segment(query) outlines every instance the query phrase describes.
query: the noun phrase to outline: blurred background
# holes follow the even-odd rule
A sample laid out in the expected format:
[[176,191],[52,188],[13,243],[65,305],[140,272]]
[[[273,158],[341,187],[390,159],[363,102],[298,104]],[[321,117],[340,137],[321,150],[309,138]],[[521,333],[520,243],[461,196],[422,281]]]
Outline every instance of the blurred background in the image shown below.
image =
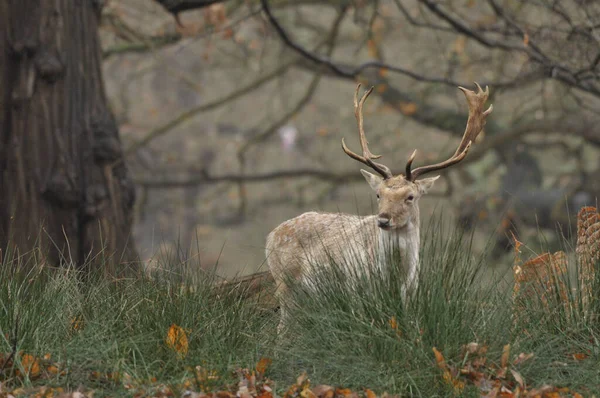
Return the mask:
[[433,213],[469,232],[475,231],[475,250],[489,249],[498,263],[511,264],[511,231],[527,244],[560,245],[560,234],[567,236],[580,206],[596,204],[600,186],[600,3],[588,0],[484,0],[355,0],[351,1],[277,0],[180,1],[110,0],[103,7],[100,31],[104,77],[111,107],[117,119],[128,166],[137,189],[134,235],[140,255],[150,263],[158,252],[169,252],[195,259],[203,268],[218,265],[219,274],[251,273],[263,265],[265,236],[280,223],[307,210],[340,211],[366,215],[373,211],[375,197],[359,172],[360,164],[347,157],[339,147],[342,136],[355,151],[360,149],[352,102],[357,81],[376,88],[365,106],[365,127],[371,147],[394,172],[401,172],[412,150],[418,149],[416,166],[445,159],[455,150],[466,125],[467,106],[458,84],[473,89],[473,81],[489,86],[494,110],[483,133],[464,162],[444,172],[431,193],[421,200],[421,215],[424,226]]

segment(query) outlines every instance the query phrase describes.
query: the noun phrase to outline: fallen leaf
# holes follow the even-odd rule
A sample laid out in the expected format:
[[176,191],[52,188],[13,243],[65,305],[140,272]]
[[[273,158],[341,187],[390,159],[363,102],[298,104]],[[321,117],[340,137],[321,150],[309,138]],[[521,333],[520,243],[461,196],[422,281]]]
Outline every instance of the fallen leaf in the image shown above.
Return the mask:
[[166,340],[166,344],[180,355],[180,357],[186,357],[188,350],[188,340],[185,332],[182,328],[175,324],[172,324],[169,329]]
[[319,386],[315,386],[312,390],[315,395],[319,398],[333,398],[335,395],[335,391],[333,387],[328,385],[317,385]]
[[474,354],[478,351],[480,346],[479,344],[475,342],[471,342],[464,346],[465,350],[468,354]]
[[34,357],[33,355],[27,354],[23,354],[21,357],[21,364],[24,369],[26,373],[29,377],[35,377],[39,376],[40,372],[40,367],[38,358]]
[[517,371],[513,369],[510,369],[510,371],[514,378],[521,387],[524,387],[525,385],[524,380],[521,374]]
[[272,361],[270,358],[262,357],[258,362],[256,366],[256,372],[259,374],[264,374],[269,366],[271,365]]
[[510,344],[506,344],[503,348],[503,350],[501,360],[501,367],[504,368],[508,366],[509,359],[510,353]]
[[434,353],[436,359],[436,363],[439,368],[442,369],[446,369],[446,365],[444,357],[442,353],[434,347],[432,349]]
[[526,353],[520,353],[517,357],[513,362],[513,366],[514,364],[515,366],[524,362],[530,359],[535,355],[532,353],[524,354]]

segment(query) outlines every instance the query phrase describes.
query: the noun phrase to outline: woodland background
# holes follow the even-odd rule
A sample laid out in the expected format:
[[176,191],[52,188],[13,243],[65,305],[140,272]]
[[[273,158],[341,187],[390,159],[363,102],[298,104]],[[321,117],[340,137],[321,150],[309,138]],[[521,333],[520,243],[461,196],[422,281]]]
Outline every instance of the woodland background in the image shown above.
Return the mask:
[[[127,240],[148,265],[160,254],[195,260],[208,269],[217,263],[223,275],[257,270],[264,262],[264,238],[280,222],[311,209],[371,214],[375,199],[358,171],[360,165],[343,154],[339,141],[345,136],[352,148],[359,144],[351,100],[357,81],[376,88],[365,109],[366,128],[372,147],[396,171],[401,171],[411,150],[418,149],[417,165],[447,157],[455,148],[466,123],[466,106],[457,85],[472,87],[473,80],[490,87],[494,112],[481,139],[463,163],[445,172],[432,193],[420,201],[424,224],[434,211],[461,225],[477,228],[477,249],[489,247],[498,259],[510,251],[510,230],[530,245],[543,238],[551,243],[562,233],[567,236],[578,207],[595,204],[600,188],[598,181],[600,138],[598,127],[600,96],[600,5],[593,1],[432,0],[276,1],[171,1],[113,0],[96,3],[103,81],[114,124],[118,159],[103,171],[121,179],[124,208],[123,235],[112,237],[115,251]],[[100,199],[113,196],[87,191],[83,200],[89,208],[90,195]],[[106,206],[97,205],[98,212],[84,210],[94,221]],[[17,52],[14,36],[5,53]],[[60,145],[47,151],[59,159]],[[5,128],[4,143],[12,139]],[[133,224],[132,241],[126,239]],[[5,231],[9,214],[3,214]]]

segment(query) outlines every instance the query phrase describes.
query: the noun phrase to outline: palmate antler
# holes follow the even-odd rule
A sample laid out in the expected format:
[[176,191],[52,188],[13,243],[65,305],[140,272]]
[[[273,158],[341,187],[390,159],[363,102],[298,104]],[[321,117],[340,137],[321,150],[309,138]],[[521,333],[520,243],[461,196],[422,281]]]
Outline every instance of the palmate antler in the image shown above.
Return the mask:
[[[469,114],[466,128],[460,143],[454,154],[447,160],[436,164],[420,167],[412,170],[412,163],[416,156],[416,150],[412,153],[407,162],[405,169],[405,178],[410,181],[415,181],[418,177],[430,172],[443,169],[458,163],[464,159],[467,154],[470,147],[482,130],[485,125],[487,116],[492,112],[494,106],[490,105],[488,109],[484,111],[484,107],[489,95],[489,90],[487,86],[484,91],[479,84],[475,83],[477,87],[477,92],[460,87],[458,88],[464,92],[469,108]],[[363,123],[362,109],[365,101],[372,91],[373,87],[366,92],[358,102],[358,93],[361,85],[358,84],[355,92],[354,99],[355,116],[358,124],[360,142],[363,153],[363,157],[349,150],[342,138],[342,147],[345,153],[352,158],[372,168],[384,177],[385,180],[393,177],[391,170],[386,166],[382,164],[374,162],[373,159],[378,159],[382,155],[374,155],[370,152],[364,130]]]
[[470,147],[484,127],[486,122],[486,117],[494,110],[491,104],[488,109],[484,111],[484,105],[489,95],[489,88],[486,86],[485,92],[479,84],[475,83],[477,87],[477,92],[472,91],[459,86],[459,89],[463,91],[467,100],[469,110],[469,114],[466,128],[460,143],[454,155],[445,161],[435,164],[417,168],[411,171],[411,165],[416,154],[415,151],[407,163],[406,172],[406,178],[412,182],[420,176],[430,172],[446,168],[458,163],[464,159],[467,154]]

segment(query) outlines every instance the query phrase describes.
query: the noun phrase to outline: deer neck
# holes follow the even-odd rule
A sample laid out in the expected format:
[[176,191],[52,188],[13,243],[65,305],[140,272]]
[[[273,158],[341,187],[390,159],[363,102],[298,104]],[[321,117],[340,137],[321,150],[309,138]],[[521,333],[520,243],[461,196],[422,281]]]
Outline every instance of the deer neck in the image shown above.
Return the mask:
[[411,270],[418,266],[419,259],[420,237],[420,226],[418,213],[403,227],[398,229],[387,231],[378,228],[379,242],[379,253],[386,255],[390,253],[396,252],[401,254],[403,263],[407,270]]

